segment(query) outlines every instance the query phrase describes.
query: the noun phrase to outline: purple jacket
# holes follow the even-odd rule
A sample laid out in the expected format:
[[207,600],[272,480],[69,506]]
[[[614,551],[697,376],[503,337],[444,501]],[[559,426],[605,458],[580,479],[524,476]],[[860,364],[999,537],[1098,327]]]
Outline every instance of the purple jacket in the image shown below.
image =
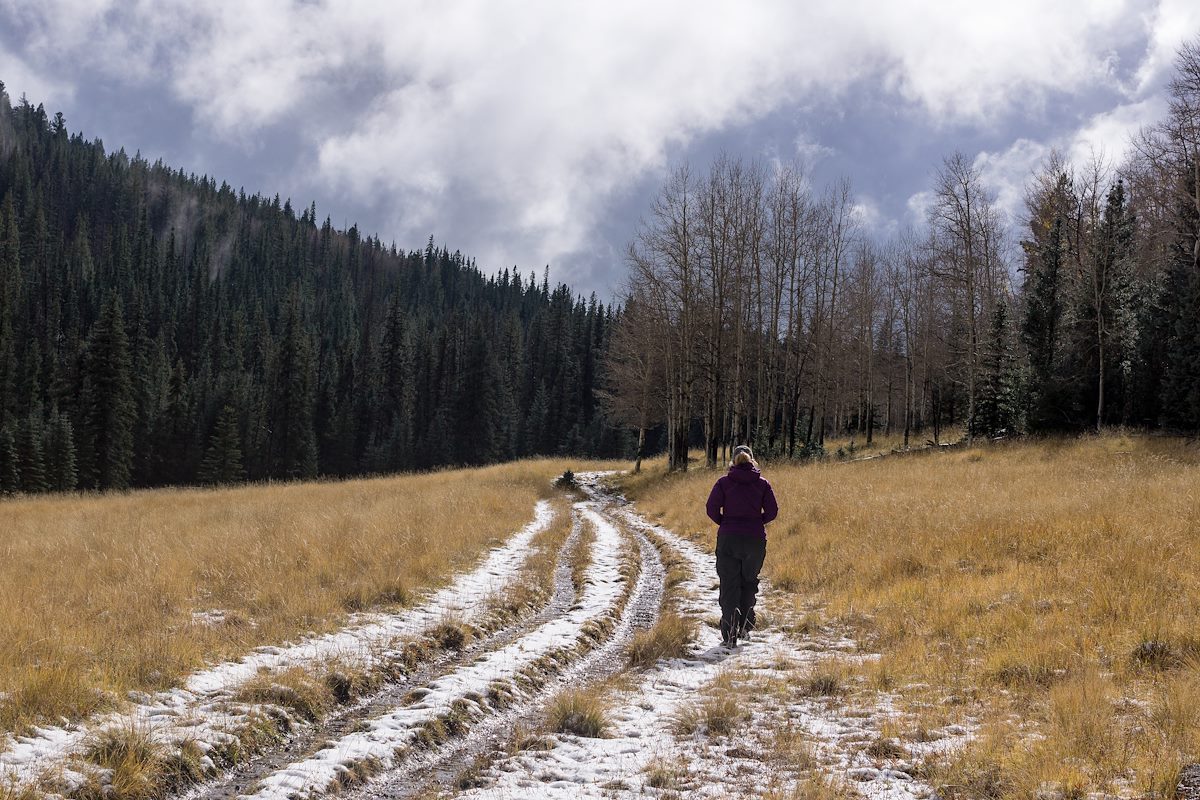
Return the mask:
[[748,463],[731,467],[726,475],[717,480],[708,499],[706,509],[709,518],[719,526],[718,534],[729,534],[766,539],[765,525],[778,516],[778,505],[771,486],[756,467]]

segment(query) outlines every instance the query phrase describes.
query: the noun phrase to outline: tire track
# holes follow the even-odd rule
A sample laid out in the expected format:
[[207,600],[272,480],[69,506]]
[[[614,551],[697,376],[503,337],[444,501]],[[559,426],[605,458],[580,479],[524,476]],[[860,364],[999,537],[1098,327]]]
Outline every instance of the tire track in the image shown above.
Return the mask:
[[371,786],[371,797],[397,787],[390,795],[406,796],[413,781],[405,779],[432,754],[469,751],[512,712],[518,702],[524,710],[543,702],[558,680],[591,680],[620,665],[619,650],[635,629],[656,619],[664,581],[663,570],[655,549],[643,535],[634,534],[642,567],[635,587],[629,587],[622,568],[625,537],[600,496],[592,492],[592,499],[575,504],[576,513],[596,532],[582,593],[575,604],[505,644],[443,674],[406,696],[406,702],[370,719],[361,720],[356,729],[305,758],[267,775],[250,796],[262,800],[316,795],[362,781],[374,773],[385,771],[384,780]]
[[573,565],[579,549],[583,529],[578,511],[572,510],[573,528],[556,555],[551,595],[543,608],[528,618],[519,619],[473,642],[469,646],[423,665],[419,669],[355,704],[340,710],[313,726],[298,730],[281,746],[236,766],[219,777],[182,795],[182,800],[233,800],[263,778],[311,755],[320,749],[322,743],[348,735],[360,724],[404,703],[409,692],[434,680],[438,676],[469,663],[483,653],[509,645],[525,631],[562,615],[574,602],[576,593],[572,576]]
[[[657,545],[640,530],[628,528],[637,544],[640,566],[639,577],[618,624],[607,641],[583,656],[522,701],[520,707],[511,708],[481,722],[463,736],[440,747],[413,754],[351,796],[349,800],[410,800],[433,788],[450,786],[479,761],[503,749],[518,724],[533,728],[543,721],[546,705],[557,692],[568,686],[576,687],[604,680],[625,667],[624,650],[637,632],[651,627],[658,621],[665,591],[666,572]],[[587,473],[577,476],[590,499],[605,518],[613,521],[618,499],[600,484],[603,473]]]

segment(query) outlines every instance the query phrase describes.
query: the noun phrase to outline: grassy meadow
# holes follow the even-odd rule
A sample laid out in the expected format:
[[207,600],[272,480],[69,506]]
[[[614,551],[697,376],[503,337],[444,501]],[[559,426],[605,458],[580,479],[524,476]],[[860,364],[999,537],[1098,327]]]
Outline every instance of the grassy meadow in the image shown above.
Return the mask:
[[[109,495],[41,496],[0,501],[0,735],[39,722],[78,718],[106,707],[130,690],[156,690],[178,685],[185,675],[215,661],[239,657],[257,645],[279,643],[344,625],[352,612],[400,607],[474,564],[485,551],[532,520],[535,501],[555,494],[550,481],[573,463],[539,459],[477,469],[336,482],[257,485],[236,488],[159,490]],[[563,505],[555,524],[570,525]]]
[[[917,453],[852,463],[763,466],[782,505],[780,519],[771,526],[765,574],[791,597],[802,620],[845,627],[880,660],[866,663],[860,677],[873,690],[894,692],[906,714],[896,734],[918,741],[929,728],[961,720],[978,726],[980,734],[962,754],[926,767],[945,797],[1084,797],[1095,791],[1172,798],[1179,768],[1200,758],[1200,447],[1180,440],[1115,434],[1074,439],[1039,440]],[[715,473],[701,469],[667,476],[654,464],[641,476],[626,478],[625,489],[649,516],[698,541],[710,541],[715,533],[702,508]]]

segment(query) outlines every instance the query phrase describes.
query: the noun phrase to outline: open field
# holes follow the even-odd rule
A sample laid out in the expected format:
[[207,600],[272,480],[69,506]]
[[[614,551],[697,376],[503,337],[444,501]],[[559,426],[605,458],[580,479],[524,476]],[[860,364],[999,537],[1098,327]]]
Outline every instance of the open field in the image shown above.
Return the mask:
[[[765,573],[814,624],[848,629],[864,650],[882,653],[858,668],[872,688],[895,693],[906,715],[895,734],[919,741],[922,729],[970,718],[981,732],[959,755],[928,767],[944,796],[1016,798],[1053,790],[1060,797],[1083,797],[1093,790],[1173,798],[1179,769],[1200,756],[1200,448],[1178,440],[1113,434],[1072,440],[1037,441],[899,456],[851,464],[825,463],[767,468],[783,511],[772,529]],[[627,490],[650,517],[697,541],[710,541],[713,532],[702,505],[715,473],[702,470],[665,478],[656,464],[647,475],[626,481]]]
[[103,496],[46,496],[0,502],[0,692],[0,734],[38,722],[77,718],[106,708],[130,690],[150,691],[176,686],[183,676],[211,662],[241,656],[259,644],[277,644],[344,626],[353,612],[402,607],[472,565],[485,550],[529,522],[537,499],[552,496],[550,481],[567,467],[566,461],[538,460],[480,469],[331,483],[280,484],[216,490],[162,490]]
[[[711,526],[702,509],[714,472],[669,475],[655,462],[639,476],[583,476],[573,492],[551,489],[550,479],[578,463],[538,460],[485,469],[349,482],[13,501],[0,508],[19,527],[5,528],[1,623],[22,649],[3,656],[5,722],[12,731],[52,723],[0,750],[0,797],[37,797],[40,790],[76,799],[152,800],[209,780],[195,800],[241,795],[280,798],[346,789],[352,799],[393,792],[399,797],[634,797],[661,790],[681,796],[917,800],[941,798],[1174,798],[1180,770],[1200,757],[1200,551],[1200,448],[1181,440],[1113,435],[934,450],[860,461],[766,466],[784,510],[770,534],[761,630],[735,651],[719,646]],[[360,671],[314,649],[319,642],[365,639],[363,623],[386,615],[358,612],[397,611]],[[184,686],[121,704],[122,691]],[[310,632],[296,661],[278,656]],[[604,486],[613,479],[637,502],[632,506]],[[59,714],[82,721],[55,726]]]

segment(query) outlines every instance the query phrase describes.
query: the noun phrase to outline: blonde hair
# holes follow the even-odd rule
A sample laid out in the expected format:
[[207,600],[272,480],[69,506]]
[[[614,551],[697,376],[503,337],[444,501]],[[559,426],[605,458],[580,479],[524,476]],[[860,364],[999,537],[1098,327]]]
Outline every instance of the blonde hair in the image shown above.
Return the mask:
[[736,466],[748,463],[758,469],[758,464],[754,458],[752,452],[748,446],[739,446],[735,451],[732,459],[731,466]]

